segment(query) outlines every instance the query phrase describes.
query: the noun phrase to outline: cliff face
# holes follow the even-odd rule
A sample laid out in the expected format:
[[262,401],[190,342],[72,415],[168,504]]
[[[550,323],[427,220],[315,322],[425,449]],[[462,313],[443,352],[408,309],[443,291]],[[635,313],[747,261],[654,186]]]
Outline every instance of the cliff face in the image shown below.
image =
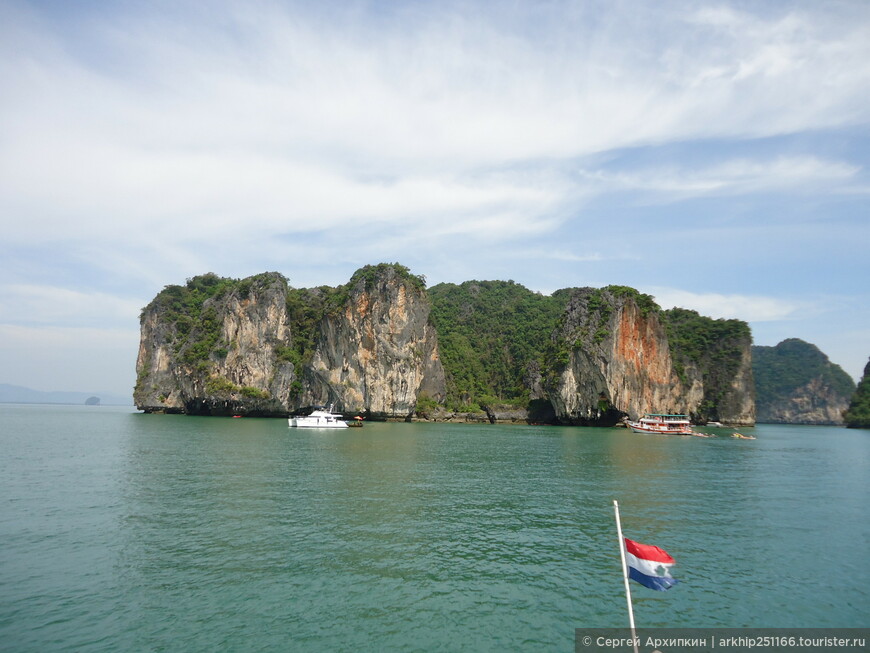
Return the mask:
[[[143,311],[134,400],[140,410],[215,415],[285,415],[302,406],[319,403],[334,404],[337,410],[368,413],[388,417],[404,417],[412,413],[418,394],[424,391],[437,400],[444,397],[444,380],[434,331],[428,323],[429,306],[419,282],[396,265],[364,269],[366,275],[356,275],[349,288],[334,289],[329,300],[305,307],[304,320],[288,313],[289,290],[285,279],[275,272],[235,282],[209,275],[192,279],[186,287],[169,286]],[[309,336],[313,341],[313,356],[307,349]],[[324,293],[310,292],[308,298],[318,298]]]
[[[622,286],[562,290],[546,297],[511,282],[467,282],[459,286],[444,283],[432,289],[431,316],[424,280],[397,264],[362,267],[345,286],[294,290],[279,273],[268,273],[241,280],[224,279],[211,274],[190,279],[185,286],[168,286],[143,310],[134,402],[141,410],[210,415],[285,415],[303,406],[324,404],[346,413],[362,413],[371,417],[409,419],[416,413],[423,418],[503,422],[526,421],[605,425],[649,412],[687,413],[697,422],[715,419],[735,424],[751,424],[754,418],[748,327],[743,322],[706,319],[691,311],[662,311],[649,296]],[[439,337],[443,342],[448,375],[441,363]]]
[[565,423],[606,425],[615,423],[625,415],[635,419],[650,411],[689,414],[696,422],[717,419],[734,424],[754,424],[754,407],[751,390],[751,372],[748,335],[739,342],[739,355],[728,361],[730,370],[704,360],[694,361],[680,354],[676,361],[664,316],[654,305],[651,298],[622,287],[609,287],[604,289],[583,288],[573,291],[559,328],[554,335],[556,353],[552,361],[548,396],[559,420]]
[[752,425],[756,418],[751,346],[751,333],[747,324],[739,320],[715,319],[702,316],[695,311],[679,308],[674,308],[662,313],[675,366],[684,384],[700,383],[703,393],[702,401],[689,411],[695,422],[720,421],[735,425]]
[[[196,414],[227,415],[235,414],[272,415],[286,413],[289,403],[289,389],[296,376],[293,364],[280,359],[277,352],[288,344],[291,336],[286,313],[286,281],[275,273],[256,276],[243,284],[229,285],[211,274],[201,278],[208,283],[198,297],[185,299],[197,303],[202,300],[201,306],[181,307],[181,297],[187,294],[179,287],[169,287],[169,295],[160,296],[142,311],[141,335],[137,366],[138,379],[133,399],[140,410]],[[214,294],[203,299],[212,290]]]
[[632,297],[618,297],[606,290],[583,288],[574,291],[565,310],[561,326],[554,337],[562,349],[557,355],[555,374],[548,385],[548,397],[560,421],[573,424],[614,424],[625,414],[634,419],[647,412],[673,412],[686,413],[701,400],[702,394],[699,384],[695,382],[685,391],[673,367],[665,330],[655,312],[644,313]]
[[764,423],[806,424],[817,425],[843,425],[843,413],[849,406],[848,399],[837,393],[821,378],[817,377],[794,389],[789,395],[772,402],[766,402],[758,406],[758,421]]
[[698,422],[713,420],[734,425],[753,425],[757,420],[757,413],[755,397],[751,350],[751,340],[749,336],[739,339],[738,345],[740,352],[736,371],[731,375],[726,368],[721,375],[711,375],[709,382],[705,383],[705,401],[698,413]]
[[424,394],[436,400],[443,400],[445,392],[444,374],[439,358],[436,334],[429,322],[429,305],[423,289],[402,280],[394,268],[388,268],[374,279],[359,278],[352,284],[345,307],[340,313],[326,317],[321,326],[321,336],[310,365],[306,370],[304,400],[309,403],[343,406],[344,410],[385,417],[410,416],[413,412],[419,395]]
[[843,412],[849,407],[849,401],[855,388],[854,382],[843,369],[832,363],[816,346],[798,339],[786,339],[774,347],[760,346],[752,347],[753,363],[756,381],[758,421],[769,423],[811,424],[822,425],[843,425]]

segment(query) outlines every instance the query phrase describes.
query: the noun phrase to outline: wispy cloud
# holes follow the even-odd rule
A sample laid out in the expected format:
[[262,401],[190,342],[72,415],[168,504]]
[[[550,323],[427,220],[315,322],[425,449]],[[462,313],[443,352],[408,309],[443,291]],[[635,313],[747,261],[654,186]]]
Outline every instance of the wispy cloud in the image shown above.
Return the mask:
[[[7,238],[129,238],[144,230],[187,242],[230,238],[248,229],[270,234],[337,228],[363,220],[404,225],[432,235],[429,216],[436,215],[444,237],[475,230],[474,225],[501,220],[505,237],[525,238],[529,223],[545,229],[552,223],[540,217],[562,202],[577,201],[577,184],[555,175],[545,188],[524,174],[511,174],[505,163],[581,156],[617,148],[724,135],[759,136],[847,123],[864,114],[864,90],[870,77],[870,21],[823,19],[798,9],[770,19],[726,7],[687,12],[682,4],[608,6],[608,21],[558,2],[538,11],[518,6],[495,21],[485,8],[456,4],[452,12],[424,4],[416,12],[397,10],[393,22],[359,14],[357,22],[322,20],[291,6],[225,3],[219,10],[234,28],[201,18],[201,24],[175,24],[173,14],[127,17],[109,12],[88,22],[93,49],[119,63],[102,68],[22,9],[11,24],[25,32],[4,48],[0,79],[4,85],[0,206],[7,215],[28,215],[28,220],[12,222]],[[806,157],[787,157],[770,161],[732,161],[696,174],[678,170],[644,174],[590,175],[604,189],[616,185],[681,193],[736,192],[848,176],[854,166]],[[528,217],[525,223],[503,219],[506,205]],[[535,30],[546,30],[553,47],[541,48]]]
[[832,188],[837,192],[847,192],[848,185],[861,170],[858,166],[840,161],[831,161],[812,156],[780,156],[770,159],[731,159],[704,167],[682,168],[661,165],[641,170],[610,172],[601,169],[582,173],[601,192],[642,191],[661,201],[676,201],[690,197],[778,192],[803,193],[817,192],[819,188]]
[[0,323],[23,326],[32,325],[74,325],[78,328],[110,324],[135,324],[142,306],[140,302],[99,292],[83,292],[57,287],[28,284],[0,284]]
[[751,322],[763,322],[789,319],[805,306],[804,304],[772,297],[736,294],[698,293],[672,288],[652,287],[644,291],[653,295],[659,305],[666,309],[676,307],[686,308],[714,318],[739,319]]

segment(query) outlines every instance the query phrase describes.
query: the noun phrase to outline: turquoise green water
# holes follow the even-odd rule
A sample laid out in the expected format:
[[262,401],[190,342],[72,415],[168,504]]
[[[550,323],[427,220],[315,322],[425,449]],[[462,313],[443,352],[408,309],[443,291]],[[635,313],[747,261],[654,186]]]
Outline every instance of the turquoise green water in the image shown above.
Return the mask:
[[209,651],[220,650],[571,651],[575,628],[624,626],[627,620],[611,500],[619,499],[625,536],[665,548],[678,562],[673,574],[683,582],[666,594],[632,584],[637,623],[646,626],[867,627],[870,623],[870,492],[870,432],[820,427],[758,426],[755,441],[636,435],[621,429],[379,424],[336,432],[290,430],[284,420],[194,418],[140,414],[117,408],[0,405],[0,650],[134,650]]

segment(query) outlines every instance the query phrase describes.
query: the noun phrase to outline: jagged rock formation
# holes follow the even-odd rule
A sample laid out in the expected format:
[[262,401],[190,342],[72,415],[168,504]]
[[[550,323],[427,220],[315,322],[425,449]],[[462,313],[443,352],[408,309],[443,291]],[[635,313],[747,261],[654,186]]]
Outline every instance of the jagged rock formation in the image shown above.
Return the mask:
[[439,400],[443,399],[445,391],[444,373],[439,358],[436,334],[428,319],[430,309],[423,286],[405,281],[395,267],[386,267],[380,274],[373,276],[358,275],[351,283],[348,298],[341,312],[326,316],[321,326],[321,336],[310,364],[306,369],[304,401],[313,404],[334,404],[347,410],[380,417],[412,416],[420,393]]
[[291,385],[298,375],[292,363],[279,357],[280,350],[290,344],[291,336],[286,307],[287,282],[279,273],[266,273],[237,283],[211,275],[193,278],[186,287],[169,286],[144,309],[141,318],[141,334],[134,401],[140,410],[207,415],[286,415],[291,404],[290,395]]
[[750,351],[751,335],[746,323],[736,320],[713,320],[685,310],[661,311],[652,298],[627,287],[564,289],[545,297],[510,281],[470,281],[459,285],[441,284],[430,289],[433,320],[437,329],[447,380],[447,403],[441,413],[428,406],[423,413],[430,419],[454,419],[470,413],[485,416],[491,421],[516,420],[518,411],[526,411],[528,422],[609,425],[626,416],[637,417],[645,412],[687,412],[697,421],[717,420],[737,424],[754,423],[754,403]]
[[844,415],[845,424],[849,428],[870,428],[870,363],[869,361],[864,370],[863,375]]
[[292,314],[288,309],[297,307],[300,292],[289,288],[281,274],[269,273],[238,281],[207,275],[190,280],[186,287],[168,286],[143,310],[134,402],[140,410],[215,415],[283,415],[311,403],[334,403],[337,410],[403,418],[412,413],[418,392],[425,391],[438,400],[444,397],[444,383],[434,331],[428,323],[429,306],[421,283],[400,266],[383,265],[360,270],[346,287],[304,291],[307,311]]
[[467,282],[458,286],[442,283],[426,292],[424,280],[397,264],[362,267],[345,286],[295,289],[279,273],[266,273],[241,280],[224,279],[211,274],[190,279],[185,286],[167,286],[142,312],[135,401],[140,410],[210,415],[285,415],[305,405],[332,404],[336,410],[387,419],[433,419],[511,423],[522,422],[604,425],[648,412],[682,412],[700,421],[712,419],[741,425],[754,422],[748,326],[738,321],[710,320],[690,311],[662,311],[651,298],[627,287],[566,289],[544,297],[512,282]]
[[668,337],[669,328],[679,330],[682,324],[667,324],[668,316],[660,311],[651,298],[624,287],[613,286],[603,289],[582,288],[573,290],[559,329],[554,335],[555,353],[551,359],[548,395],[559,420],[566,423],[604,425],[614,423],[626,415],[635,419],[648,411],[690,414],[696,422],[714,419],[733,424],[754,424],[748,328],[727,345],[735,350],[727,361],[729,369],[725,370],[706,356],[695,360],[686,352],[674,348]]
[[757,397],[757,418],[759,422],[776,423],[831,425],[843,425],[843,413],[849,406],[849,400],[855,388],[854,382],[843,369],[833,363],[814,345],[795,338],[782,341],[774,347],[754,346],[752,351]]
[[632,297],[615,297],[612,292],[589,288],[574,289],[565,311],[560,329],[554,336],[561,347],[551,365],[553,372],[547,384],[548,395],[560,420],[574,424],[616,423],[625,413],[634,419],[646,412],[688,412],[688,407],[700,402],[701,392],[696,386],[693,396],[683,396],[681,384],[673,368],[666,333],[655,312],[642,312]]

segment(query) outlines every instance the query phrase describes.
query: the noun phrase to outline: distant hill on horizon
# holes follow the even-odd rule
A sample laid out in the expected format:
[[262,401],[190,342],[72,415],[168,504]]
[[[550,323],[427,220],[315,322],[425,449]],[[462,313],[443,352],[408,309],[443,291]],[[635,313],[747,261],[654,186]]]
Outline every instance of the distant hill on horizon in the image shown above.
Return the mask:
[[831,362],[825,354],[814,345],[797,338],[789,338],[774,346],[752,346],[752,362],[756,388],[757,422],[762,423],[814,424],[843,425],[843,415],[855,390],[854,380],[838,365]]
[[100,405],[133,406],[132,394],[126,397],[121,395],[107,393],[66,391],[40,391],[22,386],[7,384],[0,384],[0,403],[54,404],[85,405],[88,400],[97,397]]

